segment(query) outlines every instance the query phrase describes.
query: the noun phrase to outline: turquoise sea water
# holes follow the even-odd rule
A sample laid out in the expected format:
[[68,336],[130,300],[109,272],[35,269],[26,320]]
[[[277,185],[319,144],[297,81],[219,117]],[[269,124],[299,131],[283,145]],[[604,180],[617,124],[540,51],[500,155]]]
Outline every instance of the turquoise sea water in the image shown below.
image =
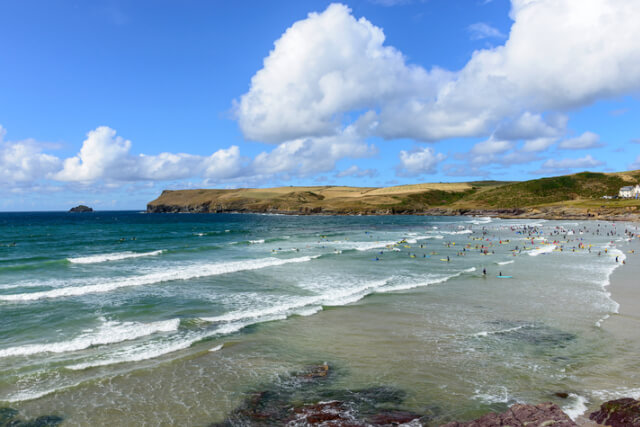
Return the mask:
[[518,401],[552,401],[554,391],[573,393],[559,404],[576,416],[601,392],[640,388],[624,371],[634,364],[636,348],[619,343],[599,327],[619,307],[607,293],[608,278],[635,242],[627,242],[630,225],[599,222],[568,222],[455,217],[392,216],[351,217],[226,214],[146,214],[135,212],[84,213],[0,213],[0,406],[14,407],[27,417],[53,413],[65,418],[65,425],[204,425],[221,420],[241,402],[246,393],[309,364],[327,362],[339,372],[331,386],[347,390],[388,385],[406,394],[403,407],[417,412],[434,411],[435,422],[468,417]]

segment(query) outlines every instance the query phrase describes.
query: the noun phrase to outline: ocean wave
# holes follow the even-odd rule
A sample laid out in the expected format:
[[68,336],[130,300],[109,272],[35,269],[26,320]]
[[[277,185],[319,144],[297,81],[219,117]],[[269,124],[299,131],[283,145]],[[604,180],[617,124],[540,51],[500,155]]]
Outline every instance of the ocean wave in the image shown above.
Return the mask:
[[349,250],[366,251],[375,249],[379,249],[383,248],[397,244],[397,241],[385,241],[367,242],[335,241],[330,242],[322,242],[322,245],[327,246],[334,246],[344,250]]
[[516,327],[493,331],[483,331],[473,334],[473,336],[478,337],[486,337],[490,335],[496,335],[508,333],[517,331],[525,327],[530,326],[528,325],[522,325]]
[[51,298],[65,297],[108,292],[121,288],[147,285],[170,281],[194,279],[200,277],[204,277],[257,269],[294,263],[306,262],[318,257],[316,256],[304,256],[304,257],[284,259],[276,258],[268,258],[211,264],[198,264],[185,267],[175,267],[167,271],[156,272],[144,275],[129,277],[119,280],[99,284],[84,286],[73,286],[38,292],[0,295],[0,300],[17,302],[22,301],[30,301]]
[[169,320],[149,323],[127,322],[121,322],[109,321],[100,326],[97,331],[85,333],[71,340],[53,343],[29,344],[0,350],[0,358],[18,356],[27,356],[42,353],[62,353],[83,350],[95,346],[118,343],[125,341],[134,340],[146,336],[161,332],[171,332],[177,330],[180,323],[180,319],[173,319]]
[[332,288],[327,290],[321,295],[297,298],[297,299],[263,308],[239,310],[212,317],[203,317],[199,320],[212,323],[227,323],[234,324],[241,322],[259,323],[266,320],[274,320],[274,315],[283,318],[293,315],[308,316],[321,311],[323,306],[342,306],[354,303],[374,293],[385,293],[406,290],[445,282],[466,273],[476,271],[475,266],[449,275],[435,275],[423,280],[407,283],[394,284],[395,277],[372,281],[367,281],[355,287],[339,289]]
[[198,337],[196,338],[187,338],[175,339],[163,342],[149,342],[136,346],[129,347],[98,359],[72,365],[66,366],[67,369],[74,370],[82,370],[95,367],[107,366],[124,363],[135,362],[152,359],[190,347],[194,342],[202,339]]
[[75,264],[86,264],[107,262],[114,261],[118,261],[126,259],[160,255],[165,251],[161,250],[155,250],[157,251],[145,252],[141,253],[131,252],[110,253],[106,254],[101,254],[83,257],[67,258],[68,261]]
[[490,223],[493,221],[491,217],[480,217],[473,220],[467,221],[467,223],[470,223],[476,225],[481,225]]
[[450,275],[434,275],[422,281],[405,283],[390,285],[378,290],[379,293],[402,291],[413,289],[446,282],[451,279],[458,277],[465,273],[470,273],[476,271],[475,266],[470,268],[466,269]]
[[472,230],[466,229],[465,230],[455,231],[441,231],[438,233],[444,234],[453,235],[472,234],[473,232]]
[[527,251],[528,256],[536,256],[553,252],[556,247],[555,245],[546,245],[538,248]]
[[495,263],[498,265],[506,265],[511,264],[515,262],[514,260],[509,260],[511,261],[503,261]]

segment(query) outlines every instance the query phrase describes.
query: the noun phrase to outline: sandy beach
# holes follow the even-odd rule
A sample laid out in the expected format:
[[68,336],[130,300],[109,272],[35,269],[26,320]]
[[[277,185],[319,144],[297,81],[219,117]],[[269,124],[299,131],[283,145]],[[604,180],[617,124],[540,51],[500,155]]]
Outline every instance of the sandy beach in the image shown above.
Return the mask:
[[[625,245],[626,262],[612,273],[608,289],[611,294],[611,298],[620,304],[618,312],[602,322],[602,329],[613,336],[620,346],[630,350],[634,349],[640,353],[640,254],[638,250],[638,238]],[[593,401],[588,404],[588,410],[575,421],[580,425],[590,427],[599,425],[588,419],[590,413],[597,410],[605,400],[623,396],[602,395],[602,401]],[[627,371],[629,383],[640,385],[640,376],[636,368],[637,363],[631,362],[629,366],[620,368]],[[640,388],[636,387],[627,391],[626,397],[640,398]]]
[[[619,313],[606,320],[603,324],[603,328],[621,338],[637,345],[640,340],[640,254],[636,249],[635,253],[626,253],[627,258],[625,264],[613,272],[611,279],[611,284],[609,290],[613,299],[620,304]],[[631,249],[635,249],[639,245],[634,241],[628,245]]]

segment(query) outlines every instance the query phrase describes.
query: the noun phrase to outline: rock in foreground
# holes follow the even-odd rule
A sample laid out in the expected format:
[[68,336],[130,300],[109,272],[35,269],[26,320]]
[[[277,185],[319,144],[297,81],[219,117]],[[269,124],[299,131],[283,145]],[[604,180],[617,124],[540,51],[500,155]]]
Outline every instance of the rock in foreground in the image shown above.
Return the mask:
[[591,413],[589,418],[599,424],[615,427],[640,427],[640,401],[630,398],[622,398],[615,400],[609,401],[601,405],[600,410]]
[[542,403],[537,405],[516,404],[512,406],[505,412],[501,414],[491,413],[472,421],[466,422],[451,422],[442,427],[496,427],[500,426],[521,427],[540,427],[544,426],[563,427],[568,427],[577,426],[556,404],[550,403]]
[[81,205],[71,208],[69,212],[80,213],[89,212],[93,212],[93,210],[92,208],[85,205]]

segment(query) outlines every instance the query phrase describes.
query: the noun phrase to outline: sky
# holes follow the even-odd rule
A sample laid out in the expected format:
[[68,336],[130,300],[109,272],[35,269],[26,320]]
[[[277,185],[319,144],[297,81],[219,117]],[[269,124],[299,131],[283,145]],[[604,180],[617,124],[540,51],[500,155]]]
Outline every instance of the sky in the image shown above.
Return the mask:
[[339,2],[312,0],[23,0],[0,2],[0,211],[66,210],[82,202],[98,210],[142,209],[165,189],[337,185],[374,187],[417,183],[489,180],[526,180],[587,170],[609,172],[640,168],[640,0],[358,0]]

